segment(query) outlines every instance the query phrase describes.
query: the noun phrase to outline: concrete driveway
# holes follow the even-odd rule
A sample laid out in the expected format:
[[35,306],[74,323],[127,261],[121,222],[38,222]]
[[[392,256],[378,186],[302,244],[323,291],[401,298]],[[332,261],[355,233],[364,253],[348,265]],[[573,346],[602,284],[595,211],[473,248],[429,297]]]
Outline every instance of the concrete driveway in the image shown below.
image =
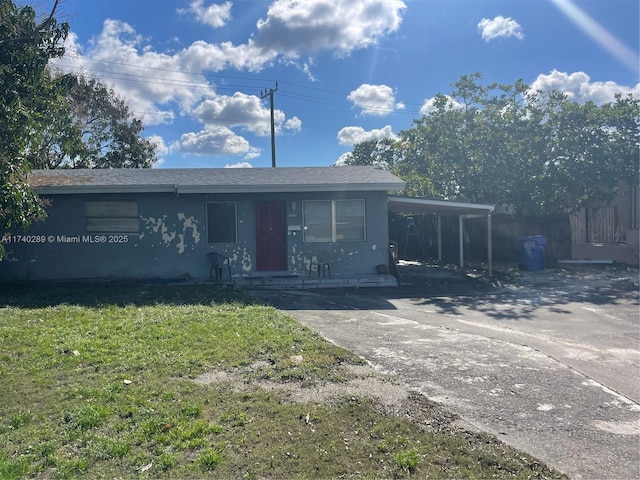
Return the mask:
[[450,408],[470,423],[531,454],[575,479],[640,479],[640,342],[637,270],[594,270],[526,272],[493,284],[465,274],[414,264],[411,269],[401,269],[405,283],[397,288],[308,291],[260,291],[255,294],[288,313],[332,341],[364,357],[380,371],[397,376],[406,386]]

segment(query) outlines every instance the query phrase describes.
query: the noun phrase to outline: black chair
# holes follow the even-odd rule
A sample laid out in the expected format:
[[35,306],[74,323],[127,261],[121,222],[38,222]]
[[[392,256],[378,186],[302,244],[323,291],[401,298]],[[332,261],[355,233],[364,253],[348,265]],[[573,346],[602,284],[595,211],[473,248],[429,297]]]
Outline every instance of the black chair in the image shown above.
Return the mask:
[[214,276],[216,281],[221,281],[223,278],[223,274],[226,269],[230,280],[231,278],[230,258],[222,254],[215,252],[211,252],[207,254],[207,256],[210,262],[210,272],[209,277],[210,281],[213,280]]
[[312,258],[309,264],[309,276],[310,278],[314,265],[316,268],[318,277],[322,276],[323,277],[327,276],[331,279],[330,260],[330,255],[327,251],[322,251]]

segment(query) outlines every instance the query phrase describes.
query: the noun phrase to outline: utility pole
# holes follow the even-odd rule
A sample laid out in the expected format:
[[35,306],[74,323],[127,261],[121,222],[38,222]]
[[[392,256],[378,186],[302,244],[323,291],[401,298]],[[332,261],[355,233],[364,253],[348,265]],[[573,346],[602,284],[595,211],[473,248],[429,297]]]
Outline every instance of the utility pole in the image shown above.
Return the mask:
[[271,133],[271,139],[272,161],[272,167],[275,168],[276,166],[275,138],[274,110],[274,94],[278,89],[278,83],[276,82],[275,90],[274,88],[261,92],[261,100],[269,96],[270,102]]

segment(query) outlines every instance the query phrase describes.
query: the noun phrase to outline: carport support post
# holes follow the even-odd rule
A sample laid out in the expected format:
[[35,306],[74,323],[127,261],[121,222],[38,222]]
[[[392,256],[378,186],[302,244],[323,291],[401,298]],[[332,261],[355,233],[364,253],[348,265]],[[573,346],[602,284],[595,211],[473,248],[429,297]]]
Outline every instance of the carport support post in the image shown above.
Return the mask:
[[441,219],[442,219],[441,215],[437,214],[436,216],[437,220],[437,235],[438,255],[438,259],[440,265],[442,262],[442,223]]
[[464,265],[464,257],[463,244],[464,236],[463,225],[464,225],[463,221],[464,217],[463,215],[459,215],[459,264],[462,269]]
[[493,261],[492,254],[492,215],[489,213],[487,216],[487,256],[488,272],[488,276],[492,276],[492,259]]

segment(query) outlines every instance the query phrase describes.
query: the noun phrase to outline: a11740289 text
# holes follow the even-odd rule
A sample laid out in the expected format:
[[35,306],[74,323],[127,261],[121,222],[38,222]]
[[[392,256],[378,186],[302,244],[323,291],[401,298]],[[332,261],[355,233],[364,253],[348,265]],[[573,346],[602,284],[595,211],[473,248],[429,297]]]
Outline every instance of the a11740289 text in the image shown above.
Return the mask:
[[114,234],[104,235],[33,235],[7,234],[0,238],[1,243],[6,244],[50,244],[54,243],[59,244],[122,244],[129,243],[130,239],[129,235]]

